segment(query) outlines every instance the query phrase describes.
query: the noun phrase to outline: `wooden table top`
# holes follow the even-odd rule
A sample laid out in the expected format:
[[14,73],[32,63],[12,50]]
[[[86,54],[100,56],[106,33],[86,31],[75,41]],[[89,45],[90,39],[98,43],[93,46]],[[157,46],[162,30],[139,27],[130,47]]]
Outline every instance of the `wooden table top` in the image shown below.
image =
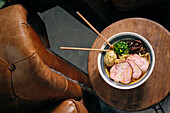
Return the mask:
[[[136,88],[128,90],[122,90],[114,88],[107,84],[102,78],[99,73],[97,65],[97,61],[98,53],[100,52],[94,51],[90,51],[89,55],[88,64],[88,73],[93,87],[96,92],[100,98],[110,105],[119,109],[130,111],[134,111],[146,109],[158,103],[162,100],[169,94],[170,90],[170,35],[169,31],[159,24],[150,20],[141,18],[131,18],[127,19],[121,20],[112,24],[103,30],[101,33],[107,39],[113,35],[114,35],[121,32],[133,32],[141,35],[147,39],[149,41],[153,48],[155,53],[155,66],[153,71],[151,75],[147,81],[140,86]],[[101,48],[104,42],[103,39],[98,36],[94,42],[92,46],[92,48]]]

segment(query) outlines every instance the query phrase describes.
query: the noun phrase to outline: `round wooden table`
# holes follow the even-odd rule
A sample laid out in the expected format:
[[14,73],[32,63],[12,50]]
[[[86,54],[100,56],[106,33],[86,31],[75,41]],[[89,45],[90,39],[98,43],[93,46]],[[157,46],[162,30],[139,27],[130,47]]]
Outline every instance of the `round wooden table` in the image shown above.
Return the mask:
[[[128,111],[134,111],[146,109],[153,106],[153,105],[157,104],[162,100],[169,94],[170,90],[170,35],[169,31],[159,24],[153,21],[147,19],[139,18],[131,18],[127,19],[121,20],[112,24],[103,30],[101,33],[107,39],[113,35],[114,35],[121,32],[132,32],[137,33],[143,36],[149,41],[153,48],[155,53],[155,66],[153,71],[151,75],[147,81],[145,83],[138,87],[134,89],[126,90],[120,90],[112,87],[105,82],[100,75],[98,70],[97,63],[98,52],[96,51],[90,51],[89,55],[88,64],[88,73],[93,87],[96,92],[101,99],[110,105],[119,109],[125,110]],[[92,46],[92,48],[101,48],[104,42],[103,39],[98,36],[94,42]]]

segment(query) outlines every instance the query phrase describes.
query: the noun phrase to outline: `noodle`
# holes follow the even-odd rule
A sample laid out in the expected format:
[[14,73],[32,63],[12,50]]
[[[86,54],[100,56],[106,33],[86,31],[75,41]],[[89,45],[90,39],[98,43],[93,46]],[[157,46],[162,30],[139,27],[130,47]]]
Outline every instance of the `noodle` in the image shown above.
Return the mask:
[[[150,60],[149,53],[148,51],[144,46],[141,41],[135,40],[136,41],[132,40],[126,40],[123,42],[129,42],[127,43],[132,44],[130,45],[132,49],[131,48],[131,52],[130,50],[128,54],[125,53],[125,54],[118,55],[117,53],[117,59],[115,59],[114,63],[117,64],[121,63],[122,61],[126,60],[127,57],[132,54],[138,54],[139,56],[144,58],[148,60],[149,62]],[[138,79],[131,78],[131,79],[130,83],[126,84],[126,85],[131,84],[133,84],[137,82],[142,78],[143,78],[146,73],[147,72],[143,73],[142,74]],[[110,78],[110,72],[111,67],[109,67],[105,64],[104,66],[106,73],[109,77],[111,80],[112,78]],[[137,45],[134,43],[138,43],[138,47],[139,45],[138,49],[137,47],[133,47],[133,45]],[[125,83],[120,83],[123,84]],[[132,50],[133,49],[135,50]]]

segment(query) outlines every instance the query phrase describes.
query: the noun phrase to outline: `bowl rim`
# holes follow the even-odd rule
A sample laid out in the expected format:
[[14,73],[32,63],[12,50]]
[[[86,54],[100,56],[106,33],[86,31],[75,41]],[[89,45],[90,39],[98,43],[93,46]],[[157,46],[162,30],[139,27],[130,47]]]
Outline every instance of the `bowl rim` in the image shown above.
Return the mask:
[[[145,75],[146,76],[142,81],[137,84],[126,87],[122,87],[112,83],[107,79],[103,73],[102,68],[101,70],[101,65],[100,61],[102,54],[102,52],[99,52],[98,57],[98,69],[101,76],[104,80],[104,81],[110,85],[111,86],[118,89],[132,89],[137,87],[144,83],[150,76],[154,68],[155,62],[155,56],[154,51],[150,43],[142,36],[136,33],[132,32],[120,32],[122,33],[118,33],[110,37],[107,41],[110,42],[111,40],[120,36],[127,35],[131,35],[137,37],[145,42],[149,48],[151,52],[153,61],[152,60],[150,67],[151,65],[149,72],[148,71],[147,76]],[[104,49],[107,44],[106,42],[102,45],[101,49]]]

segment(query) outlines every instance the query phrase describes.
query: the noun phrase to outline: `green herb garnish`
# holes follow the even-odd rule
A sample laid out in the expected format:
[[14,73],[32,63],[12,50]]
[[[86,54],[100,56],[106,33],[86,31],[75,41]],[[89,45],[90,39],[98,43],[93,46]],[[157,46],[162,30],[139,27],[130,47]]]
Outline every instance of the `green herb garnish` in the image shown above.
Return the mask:
[[128,54],[129,54],[128,44],[126,42],[120,41],[115,44],[114,45],[114,50],[117,55]]

